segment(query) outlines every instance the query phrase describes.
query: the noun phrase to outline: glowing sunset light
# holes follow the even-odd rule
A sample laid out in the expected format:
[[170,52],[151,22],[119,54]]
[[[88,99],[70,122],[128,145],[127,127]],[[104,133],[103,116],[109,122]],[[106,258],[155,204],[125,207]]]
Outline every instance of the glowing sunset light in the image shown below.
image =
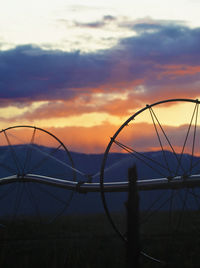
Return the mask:
[[[190,103],[183,103],[185,102],[174,105],[162,105],[165,107],[153,107],[153,109],[158,118],[164,126],[172,126],[172,127],[184,125],[189,123],[191,119],[193,111],[193,105]],[[132,122],[133,124],[148,123],[152,123],[152,119],[150,113],[148,112],[144,112],[146,113],[141,113],[139,117],[138,117]]]
[[[20,106],[19,104],[15,106],[8,105],[7,107],[0,108],[0,118],[5,119],[9,119],[18,117],[22,116],[28,112],[33,111],[38,108],[42,105],[47,103],[49,102],[43,101],[38,101],[40,102],[36,102],[30,103],[30,106],[25,105],[21,107]],[[15,121],[14,119],[13,121]]]
[[[120,1],[69,1],[57,0],[43,1],[35,0],[30,3],[24,0],[14,1],[8,0],[3,3],[0,12],[0,24],[5,26],[0,28],[0,130],[15,125],[32,125],[51,130],[57,134],[74,150],[84,152],[102,152],[110,138],[121,125],[132,115],[149,104],[166,99],[179,98],[198,99],[200,92],[200,49],[199,45],[200,27],[200,21],[198,12],[200,5],[197,1],[186,0],[183,6],[181,0],[169,1],[162,4],[157,0],[148,1],[144,0],[134,3],[130,0]],[[168,103],[162,107],[155,107],[155,113],[167,129],[183,129],[191,119],[192,109],[188,103],[181,103],[176,106]],[[146,141],[151,138],[152,130],[149,126],[153,123],[149,111],[136,118],[130,125],[135,124],[134,137],[136,144],[145,149],[154,150],[158,147],[154,144],[145,147]],[[124,141],[133,140],[131,135],[127,132]],[[146,127],[146,134],[143,138],[138,135]],[[176,135],[177,139],[181,133],[177,130]],[[182,12],[177,12],[181,6]]]
[[46,120],[35,120],[35,125],[39,125],[43,126],[47,128],[52,127],[85,127],[87,128],[101,125],[105,122],[111,123],[113,125],[119,126],[123,121],[126,118],[118,118],[120,117],[110,115],[106,113],[91,113],[87,114],[83,114],[78,116],[73,116],[65,118],[53,118]]

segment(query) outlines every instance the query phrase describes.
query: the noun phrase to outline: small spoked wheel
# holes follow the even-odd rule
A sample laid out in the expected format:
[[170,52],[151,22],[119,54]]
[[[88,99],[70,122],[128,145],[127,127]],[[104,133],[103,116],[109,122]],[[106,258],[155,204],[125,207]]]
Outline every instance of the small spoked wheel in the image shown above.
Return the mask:
[[[73,192],[57,187],[52,184],[43,184],[41,179],[39,184],[34,178],[49,178],[69,180],[75,180],[76,176],[73,162],[68,150],[62,142],[53,134],[41,128],[30,126],[14,126],[0,131],[0,220],[1,226],[6,226],[17,222],[24,223],[31,222],[42,223],[49,223],[57,219],[66,212],[72,198]],[[32,176],[31,180],[27,179]]]
[[[148,105],[132,115],[116,132],[111,139],[104,154],[101,170],[101,194],[104,207],[107,215],[113,227],[122,239],[126,242],[126,225],[125,221],[126,215],[125,203],[127,199],[127,193],[109,193],[105,191],[105,183],[112,182],[128,181],[128,169],[134,165],[137,167],[137,185],[140,198],[140,203],[139,207],[140,213],[139,225],[140,231],[140,245],[142,255],[161,264],[166,263],[170,266],[176,264],[182,267],[193,267],[198,258],[198,253],[200,249],[200,176],[200,136],[199,101],[188,99],[169,99]],[[163,183],[158,187],[155,186],[159,180]],[[147,187],[141,187],[143,181]],[[188,266],[183,266],[187,263]]]

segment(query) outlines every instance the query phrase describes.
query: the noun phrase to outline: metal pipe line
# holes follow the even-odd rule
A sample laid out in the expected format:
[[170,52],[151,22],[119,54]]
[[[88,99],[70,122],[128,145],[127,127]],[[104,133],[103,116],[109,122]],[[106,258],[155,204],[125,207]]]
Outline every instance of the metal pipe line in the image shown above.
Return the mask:
[[[61,179],[33,174],[27,174],[22,176],[16,175],[11,176],[2,178],[0,178],[0,185],[7,184],[15,182],[29,182],[40,183],[75,191],[82,193],[93,192],[99,192],[102,190],[106,192],[124,192],[128,191],[128,182],[107,182],[103,184],[102,188],[101,187],[100,183],[77,182]],[[151,190],[172,189],[191,188],[200,186],[200,174],[198,175],[193,175],[188,177],[184,177],[178,176],[170,179],[166,178],[153,179],[145,180],[138,180],[137,182],[138,190],[141,191]]]

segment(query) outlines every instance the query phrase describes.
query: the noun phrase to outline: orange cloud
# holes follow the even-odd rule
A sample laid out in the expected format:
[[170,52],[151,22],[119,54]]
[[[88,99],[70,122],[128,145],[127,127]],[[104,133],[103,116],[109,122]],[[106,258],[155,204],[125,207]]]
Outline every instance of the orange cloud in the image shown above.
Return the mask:
[[[105,150],[110,141],[110,139],[115,133],[120,126],[114,126],[111,124],[105,123],[101,125],[92,127],[77,127],[49,128],[45,129],[60,139],[68,149],[68,150],[73,151],[87,153],[104,153]],[[162,150],[153,124],[145,123],[135,123],[135,121],[131,121],[129,125],[124,127],[115,140],[139,152],[148,151],[153,151]],[[184,125],[175,127],[163,125],[165,131],[173,147],[177,152],[181,153],[188,128],[188,125]],[[18,129],[8,130],[7,134],[11,144],[15,144],[30,143],[34,130],[33,128],[16,128]],[[48,135],[44,132],[37,130],[34,139],[34,143],[45,146],[57,147],[59,144],[52,136]],[[194,127],[192,127],[185,146],[184,152],[191,153],[193,139]],[[164,149],[172,151],[171,147],[158,126],[160,138]],[[195,154],[200,156],[200,139],[198,138],[199,132],[199,125],[197,129],[195,148]],[[113,144],[110,151],[115,152],[122,152],[126,153],[126,151],[114,143]],[[0,145],[9,145],[3,132],[1,132],[1,141]]]
[[83,127],[76,127],[54,128],[48,129],[62,140],[69,150],[73,151],[89,153],[102,153],[105,151],[106,147],[110,140],[110,138],[116,130],[116,126],[115,126],[108,124],[104,124],[104,125],[87,128]]
[[200,66],[181,65],[166,65],[165,67],[165,71],[164,71],[160,73],[160,77],[162,77],[164,75],[170,75],[173,79],[173,77],[176,78],[178,76],[195,75],[195,74],[200,73]]
[[[91,153],[103,153],[114,134],[120,126],[117,127],[110,124],[105,124],[103,125],[89,128],[79,127],[53,128],[47,130],[53,133],[57,136],[62,140],[69,150],[73,151]],[[127,146],[129,146],[135,150],[140,152],[147,151],[153,151],[162,150],[154,127],[152,124],[144,123],[136,123],[132,122],[129,126],[125,126],[124,128],[117,137],[116,140]],[[163,126],[166,133],[173,147],[176,152],[181,153],[182,148],[184,143],[188,127],[188,125],[183,125],[178,127],[167,126]],[[191,153],[192,144],[193,140],[193,128],[192,128],[189,135],[185,148],[184,152]],[[172,151],[171,147],[159,128],[159,132],[162,143],[164,149]],[[114,144],[110,150],[114,152],[122,152],[126,153],[126,151]],[[197,137],[195,153],[200,154],[199,145],[200,142]]]

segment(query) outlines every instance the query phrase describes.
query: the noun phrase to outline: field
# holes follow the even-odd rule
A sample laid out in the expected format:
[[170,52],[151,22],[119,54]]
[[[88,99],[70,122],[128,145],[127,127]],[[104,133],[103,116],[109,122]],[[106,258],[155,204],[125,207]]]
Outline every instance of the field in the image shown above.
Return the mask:
[[[11,267],[21,268],[23,267],[52,268],[75,267],[98,268],[126,267],[126,250],[125,243],[116,235],[104,214],[97,214],[95,215],[72,215],[62,219],[55,223],[47,225],[34,224],[34,219],[28,224],[18,222],[14,223],[10,226],[0,229],[1,240],[0,241],[0,267],[6,268]],[[200,245],[200,240],[190,234],[186,242],[182,239],[177,240],[173,240],[174,249],[177,253],[174,258],[171,254],[171,264],[168,266],[153,262],[145,258],[141,257],[141,267],[199,267],[200,263],[199,255]],[[161,254],[165,255],[162,245],[164,245],[166,238],[160,235],[156,236],[146,236],[142,237],[141,243],[156,256]],[[162,225],[165,220],[165,215],[161,215],[156,219],[157,225],[148,225],[149,233],[152,233]],[[181,256],[179,256],[180,249],[183,250]]]
[[16,223],[7,228],[1,228],[0,267],[26,267],[33,268],[31,267],[43,268],[47,267],[51,268],[55,267],[59,268],[64,267],[124,267],[125,259],[125,249],[124,244],[115,234],[104,215],[86,216],[71,216],[56,223],[47,225],[31,224],[27,225]]

